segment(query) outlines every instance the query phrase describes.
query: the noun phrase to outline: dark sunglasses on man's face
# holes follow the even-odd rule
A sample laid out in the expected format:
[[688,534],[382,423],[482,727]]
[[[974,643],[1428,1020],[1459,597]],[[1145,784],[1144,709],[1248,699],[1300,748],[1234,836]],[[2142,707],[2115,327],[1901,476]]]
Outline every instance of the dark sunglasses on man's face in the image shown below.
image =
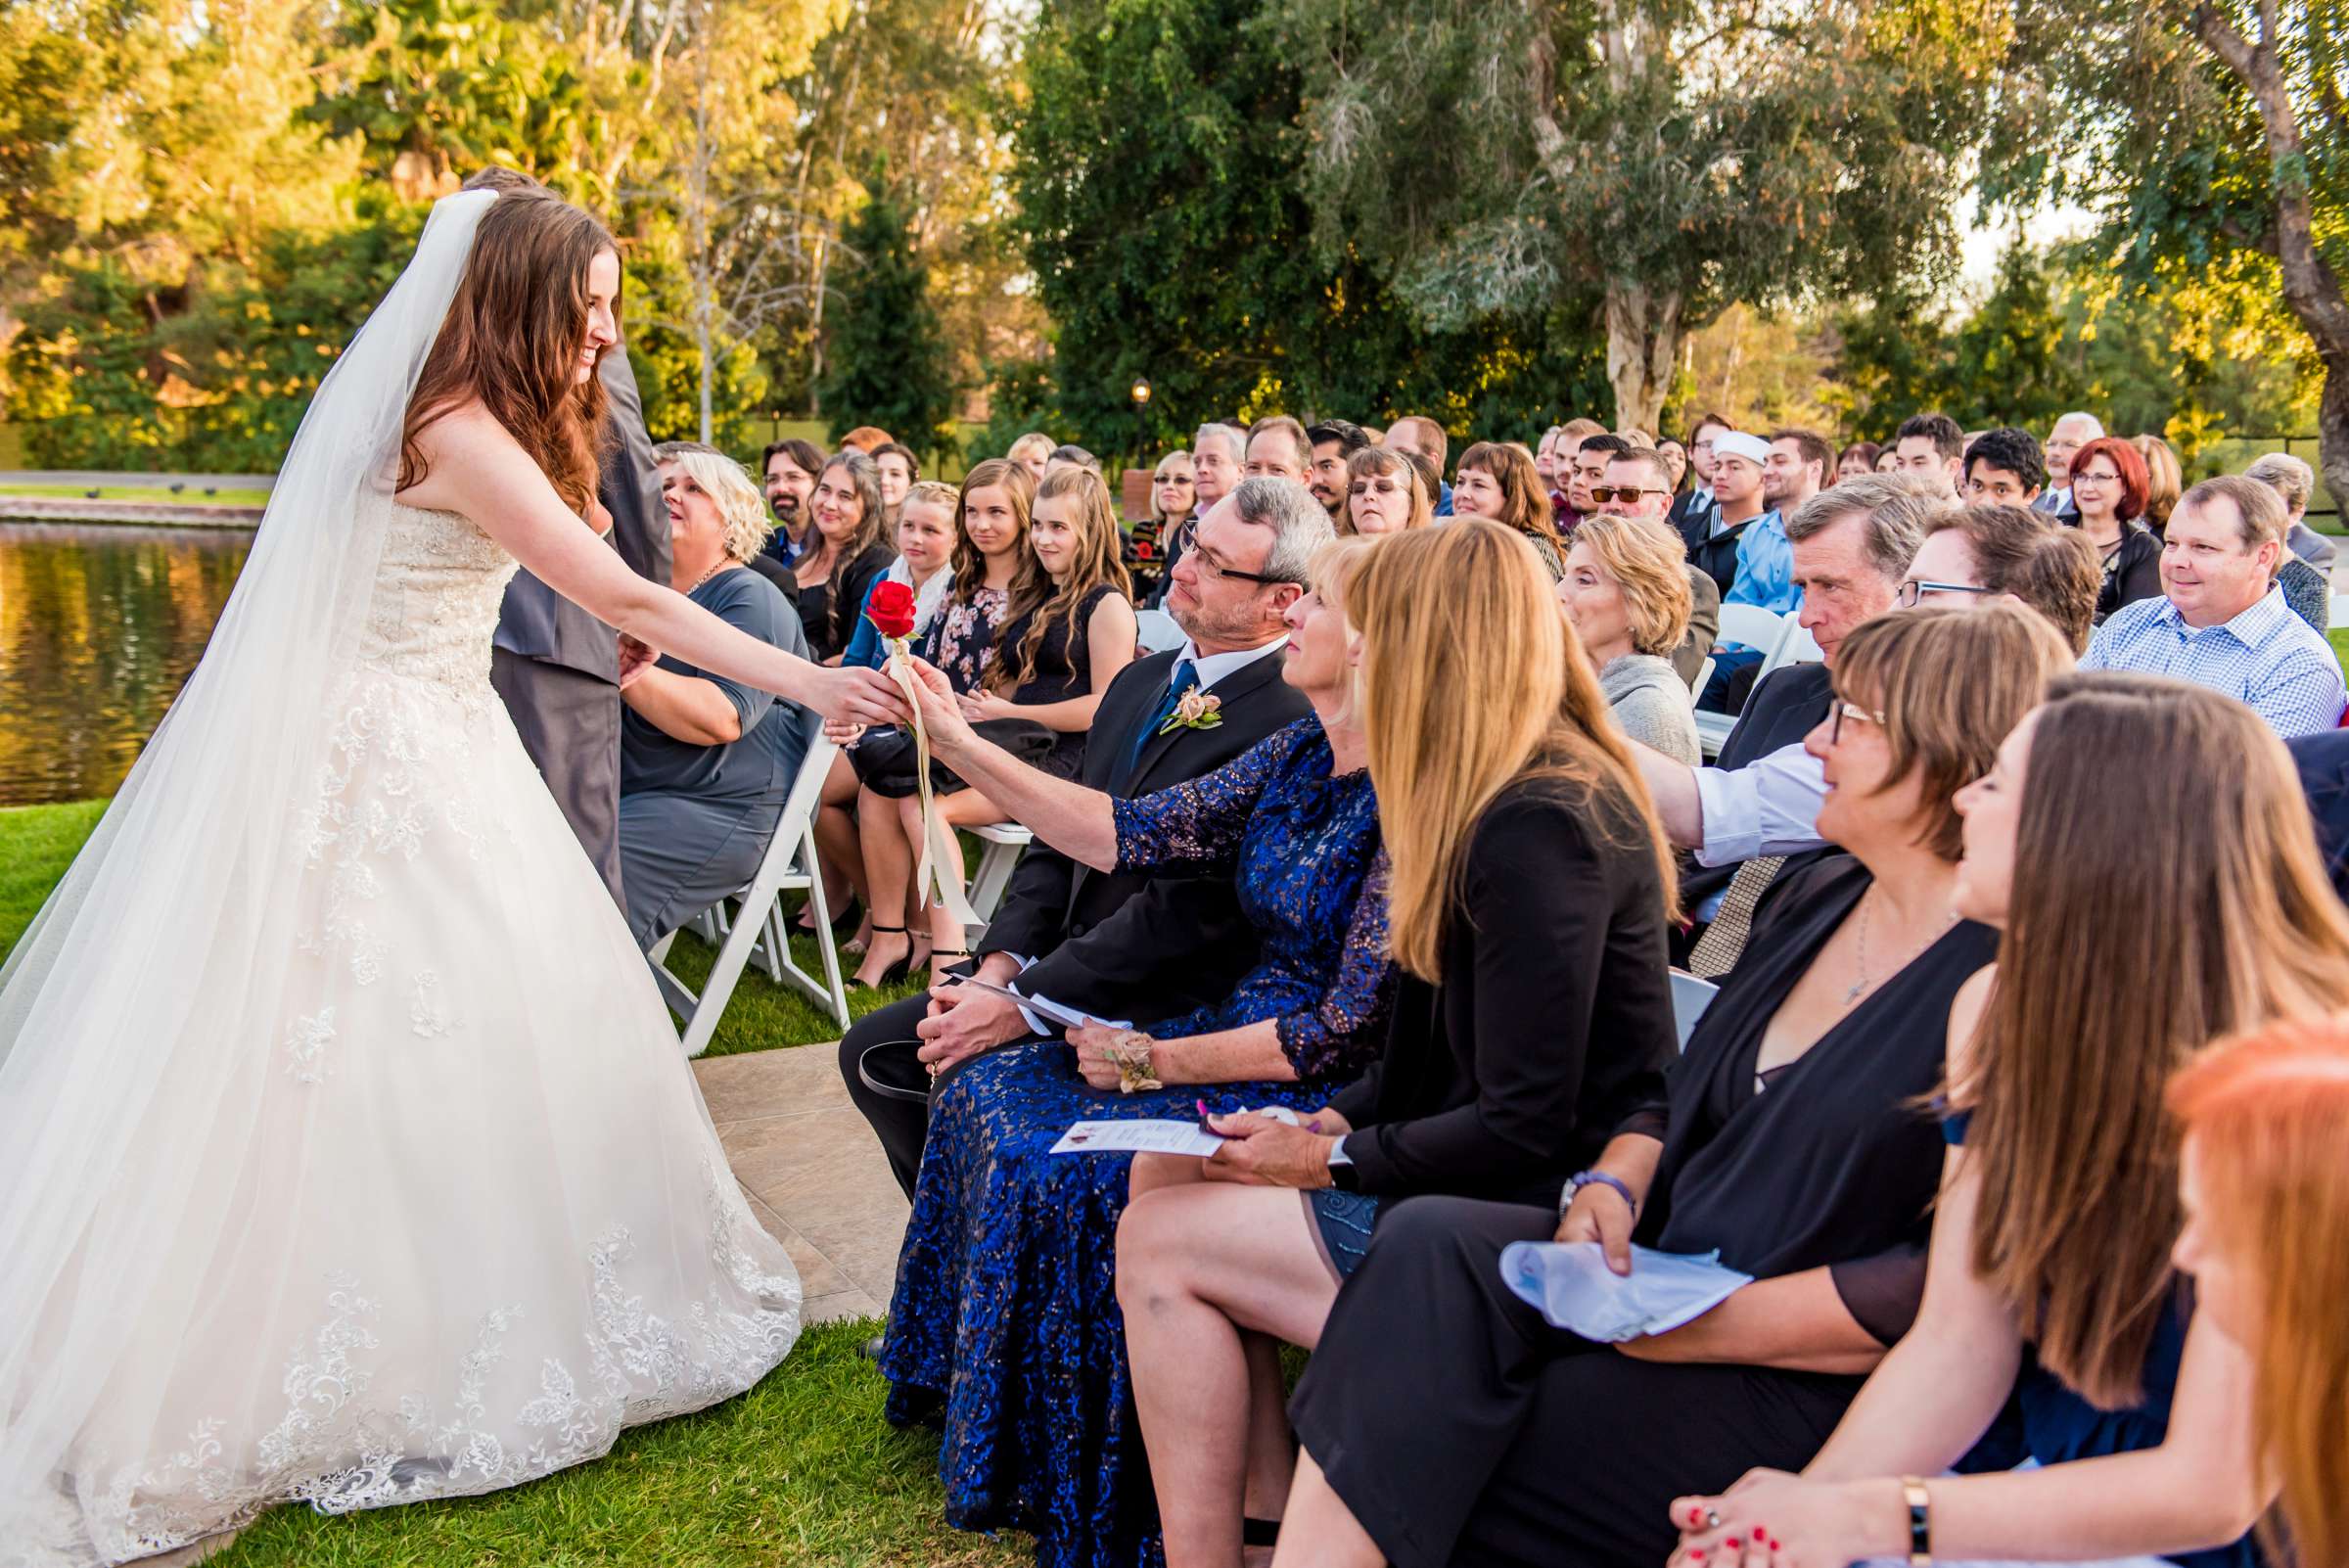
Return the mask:
[[1621,486],[1594,485],[1589,490],[1594,501],[1603,504],[1619,501],[1628,504],[1635,504],[1644,495],[1667,495],[1672,492],[1660,489]]

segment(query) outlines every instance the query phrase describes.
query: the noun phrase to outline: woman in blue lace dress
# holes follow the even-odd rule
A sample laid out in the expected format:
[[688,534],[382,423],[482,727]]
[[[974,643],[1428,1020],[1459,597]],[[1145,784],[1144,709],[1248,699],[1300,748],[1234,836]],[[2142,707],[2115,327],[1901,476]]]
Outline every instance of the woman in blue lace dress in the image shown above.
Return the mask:
[[1093,1568],[1142,1561],[1152,1518],[1139,1436],[1128,1415],[1127,1360],[1113,1279],[1116,1226],[1128,1197],[1128,1156],[1047,1154],[1077,1120],[1195,1117],[1199,1108],[1315,1107],[1366,1067],[1381,1045],[1396,981],[1386,954],[1384,864],[1360,727],[1346,720],[1353,673],[1343,614],[1332,601],[1358,546],[1339,546],[1294,609],[1282,674],[1311,700],[1316,715],[1279,730],[1216,773],[1135,800],[1119,800],[1020,764],[969,734],[941,676],[922,707],[934,749],[954,769],[1064,853],[1102,870],[1175,863],[1228,868],[1261,942],[1260,957],[1226,1000],[1139,1033],[1093,1028],[972,1060],[936,1094],[881,1364],[893,1385],[888,1414],[900,1424],[944,1413],[943,1474],[950,1522],[967,1529],[1021,1528],[1037,1535],[1039,1563]]

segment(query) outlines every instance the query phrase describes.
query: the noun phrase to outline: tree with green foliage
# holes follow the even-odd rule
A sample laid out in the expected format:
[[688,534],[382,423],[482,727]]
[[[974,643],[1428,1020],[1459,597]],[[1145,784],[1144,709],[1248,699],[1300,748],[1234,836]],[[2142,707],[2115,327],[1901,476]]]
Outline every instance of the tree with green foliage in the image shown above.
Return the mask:
[[816,388],[821,407],[835,438],[860,425],[878,426],[920,452],[949,453],[957,446],[953,422],[957,390],[925,261],[914,250],[905,208],[883,176],[868,180],[868,200],[843,235],[842,248],[853,260],[833,285],[824,381]]
[[[1029,401],[1055,408],[1068,434],[1104,452],[1144,453],[1186,442],[1198,421],[1277,411],[1334,414],[1373,424],[1406,412],[1429,414],[1455,431],[1538,436],[1543,426],[1601,392],[1593,356],[1555,311],[1487,312],[1427,331],[1351,251],[1315,252],[1300,170],[1309,146],[1297,122],[1302,80],[1277,39],[1252,26],[1262,0],[1068,0],[1042,9],[1025,44],[1024,96],[1011,116],[1021,240],[1054,328],[1053,396]],[[1153,397],[1137,409],[1129,392],[1137,378],[1151,382]]]
[[1617,423],[1654,429],[1684,339],[1733,300],[1773,305],[1949,275],[1956,249],[1950,210],[1992,75],[2007,43],[2001,15],[1963,0],[1729,0],[1700,8],[1673,0],[1601,0],[1584,7],[1512,0],[1467,9],[1451,0],[1402,0],[1370,12],[1344,0],[1272,0],[1270,19],[1289,57],[1306,63],[1309,181],[1321,248],[1359,247],[1430,324],[1452,327],[1497,309],[1567,309],[1603,332]]
[[2349,494],[2349,304],[2340,276],[2349,259],[2349,89],[2343,58],[2349,47],[2349,5],[2333,0],[2022,0],[2017,12],[2017,52],[2040,65],[2011,96],[1984,167],[1987,194],[2020,204],[2048,192],[2087,207],[2101,218],[2101,252],[2136,280],[2222,275],[2246,260],[2262,271],[2306,335],[2324,374],[2317,411],[2322,468],[2334,494]]

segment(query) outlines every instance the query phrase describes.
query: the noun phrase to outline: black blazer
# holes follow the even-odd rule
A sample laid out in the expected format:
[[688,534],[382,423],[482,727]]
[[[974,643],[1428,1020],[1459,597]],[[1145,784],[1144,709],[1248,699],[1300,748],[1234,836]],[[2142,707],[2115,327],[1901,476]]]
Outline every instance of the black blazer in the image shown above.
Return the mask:
[[1734,583],[1737,564],[1737,548],[1743,532],[1765,513],[1690,544],[1689,561],[1712,577],[1721,594],[1726,597]]
[[2318,844],[2336,891],[2349,900],[2349,730],[2337,729],[2288,740],[2286,744],[2299,772],[2312,815]]
[[1700,497],[1696,489],[1692,488],[1676,496],[1667,518],[1667,523],[1679,532],[1692,560],[1698,547],[1708,536],[1718,509],[1717,503],[1708,495]]
[[1565,1178],[1589,1164],[1631,1110],[1663,1092],[1663,1071],[1678,1053],[1667,969],[1663,895],[1650,838],[1629,804],[1555,780],[1532,780],[1504,789],[1474,824],[1448,921],[1440,985],[1404,977],[1382,1059],[1332,1102],[1356,1130],[1344,1142],[1361,1191],[1392,1196],[1442,1193],[1554,1206]]
[[[1831,699],[1831,678],[1824,664],[1809,663],[1783,667],[1758,682],[1714,765],[1733,771],[1787,745],[1798,743],[1826,716]],[[1726,889],[1736,870],[1736,864],[1714,867],[1699,866],[1692,859],[1683,862],[1680,897],[1684,909],[1694,911],[1702,902]],[[1676,959],[1684,958],[1685,950],[1676,950]],[[1781,880],[1793,867],[1781,868]]]
[[[1175,869],[1096,872],[1039,842],[1026,852],[977,951],[1016,953],[1036,960],[1022,976],[1023,988],[1078,1007],[1144,1021],[1176,1016],[1224,997],[1257,957],[1257,934],[1241,910],[1230,874],[1189,874]],[[1150,734],[1134,759],[1133,741],[1161,707],[1178,653],[1167,652],[1135,660],[1102,693],[1079,781],[1115,796],[1132,798],[1212,772],[1311,711],[1304,697],[1281,678],[1282,655],[1267,654],[1215,684],[1222,721],[1215,727]]]

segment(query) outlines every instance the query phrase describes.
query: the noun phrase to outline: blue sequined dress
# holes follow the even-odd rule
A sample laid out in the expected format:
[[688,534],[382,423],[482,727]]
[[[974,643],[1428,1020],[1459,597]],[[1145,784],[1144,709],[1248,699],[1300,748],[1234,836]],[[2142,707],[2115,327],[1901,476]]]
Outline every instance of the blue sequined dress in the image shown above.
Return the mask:
[[1131,1413],[1121,1318],[1113,1285],[1115,1228],[1127,1198],[1127,1155],[1048,1156],[1045,1152],[1079,1119],[1191,1117],[1200,1098],[1219,1111],[1275,1103],[1314,1108],[1366,1067],[1381,1045],[1393,994],[1376,803],[1364,770],[1332,777],[1330,746],[1314,718],[1281,729],[1217,772],[1114,807],[1120,867],[1181,864],[1229,866],[1262,950],[1227,1001],[1152,1028],[1165,1040],[1272,1020],[1300,1082],[1174,1088],[1131,1096],[1090,1089],[1058,1040],[1012,1048],[974,1060],[937,1094],[892,1306],[883,1370],[893,1383],[888,1416],[900,1425],[944,1414],[941,1465],[949,1521],[960,1528],[1031,1530],[1047,1568],[1122,1568],[1145,1559],[1155,1523],[1138,1429]]

